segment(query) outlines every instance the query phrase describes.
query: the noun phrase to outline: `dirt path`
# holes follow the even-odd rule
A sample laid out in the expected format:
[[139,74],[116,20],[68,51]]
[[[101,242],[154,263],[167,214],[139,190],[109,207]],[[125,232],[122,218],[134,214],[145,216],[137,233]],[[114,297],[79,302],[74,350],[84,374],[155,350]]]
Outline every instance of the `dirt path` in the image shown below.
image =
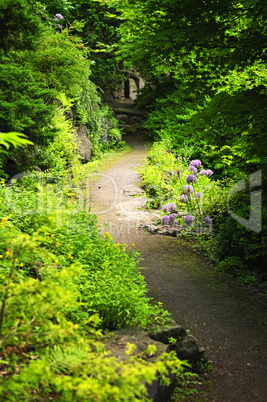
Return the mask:
[[94,213],[101,217],[101,222],[108,222],[108,227],[104,226],[102,230],[110,232],[116,241],[130,245],[135,244],[143,259],[140,265],[146,268],[143,272],[149,288],[149,295],[162,302],[164,306],[172,315],[175,321],[191,331],[205,349],[205,355],[212,363],[214,367],[212,376],[213,386],[204,386],[199,396],[189,397],[185,400],[222,401],[267,401],[267,314],[262,303],[250,295],[239,285],[231,281],[222,280],[209,266],[203,255],[197,252],[192,241],[161,235],[152,235],[139,227],[142,223],[156,220],[154,215],[137,208],[144,206],[145,200],[141,197],[136,198],[132,195],[137,193],[140,180],[137,169],[142,165],[146,155],[146,149],[139,136],[126,139],[133,151],[127,153],[105,173],[101,174],[92,186],[90,201]]

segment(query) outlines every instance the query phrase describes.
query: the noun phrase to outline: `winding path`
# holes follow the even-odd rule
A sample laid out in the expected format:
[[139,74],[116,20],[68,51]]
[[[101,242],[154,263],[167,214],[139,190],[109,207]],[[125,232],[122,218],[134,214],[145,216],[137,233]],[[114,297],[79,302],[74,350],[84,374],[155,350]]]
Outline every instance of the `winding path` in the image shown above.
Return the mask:
[[132,196],[137,192],[140,181],[138,169],[145,159],[146,149],[140,136],[128,136],[127,140],[132,150],[125,153],[104,173],[99,174],[91,189],[90,204],[94,213],[101,217],[101,222],[107,222],[109,227],[103,226],[103,230],[110,232],[116,241],[130,245],[134,243],[142,258],[140,265],[146,268],[143,272],[149,289],[148,295],[161,302],[170,313],[175,321],[189,330],[206,350],[205,355],[212,363],[214,368],[211,378],[213,383],[204,385],[199,395],[185,399],[194,400],[226,402],[235,401],[243,402],[248,401],[262,402],[267,401],[267,314],[262,302],[248,292],[235,282],[219,278],[217,273],[212,270],[202,254],[197,251],[192,242],[181,238],[150,234],[140,227],[141,223],[155,220],[155,216],[140,209],[146,201],[141,197],[136,198]]

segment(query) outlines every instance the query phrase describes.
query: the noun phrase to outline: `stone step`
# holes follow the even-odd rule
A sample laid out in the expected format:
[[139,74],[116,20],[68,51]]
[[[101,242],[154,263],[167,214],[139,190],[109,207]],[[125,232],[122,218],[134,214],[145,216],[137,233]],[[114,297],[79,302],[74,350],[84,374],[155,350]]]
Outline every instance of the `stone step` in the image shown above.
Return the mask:
[[111,106],[115,114],[123,114],[129,116],[134,116],[139,117],[137,116],[143,117],[145,116],[145,112],[140,110],[133,109],[121,107],[113,107]]

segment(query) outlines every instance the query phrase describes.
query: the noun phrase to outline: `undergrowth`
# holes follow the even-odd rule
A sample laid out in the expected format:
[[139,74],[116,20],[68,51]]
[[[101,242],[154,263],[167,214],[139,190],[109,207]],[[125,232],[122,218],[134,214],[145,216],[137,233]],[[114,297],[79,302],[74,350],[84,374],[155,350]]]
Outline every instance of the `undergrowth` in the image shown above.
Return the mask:
[[151,383],[158,375],[166,384],[168,370],[176,374],[182,370],[182,362],[172,353],[163,355],[154,363],[149,363],[141,356],[133,355],[134,348],[129,344],[125,352],[125,360],[119,362],[105,351],[105,333],[128,324],[145,328],[152,322],[160,325],[168,323],[169,316],[160,303],[151,303],[151,299],[147,297],[147,288],[138,266],[138,254],[132,246],[115,243],[109,233],[101,234],[99,221],[86,206],[83,192],[79,193],[73,186],[65,187],[68,177],[50,181],[48,176],[38,181],[31,177],[25,177],[7,186],[3,179],[0,188],[1,212],[0,233],[0,284],[0,399],[5,401],[26,400],[44,401],[51,400],[70,401],[147,400],[146,383]]
[[[265,193],[257,191],[257,197],[261,196],[262,205],[257,213],[261,215],[261,229],[259,233],[254,231],[238,222],[230,216],[229,211],[247,222],[250,216],[250,194],[247,190],[241,191],[230,196],[230,190],[235,186],[235,180],[227,178],[218,180],[215,174],[211,178],[201,174],[206,168],[199,159],[191,160],[191,151],[182,147],[174,148],[167,137],[162,140],[154,143],[148,155],[147,162],[141,170],[142,180],[147,196],[153,199],[150,202],[151,207],[161,209],[162,224],[173,226],[178,224],[188,228],[182,232],[199,234],[195,238],[202,248],[220,271],[231,277],[237,278],[246,285],[259,288],[263,290],[267,280],[266,271],[266,209],[264,205]],[[249,180],[243,175],[244,184]]]
[[179,374],[176,380],[175,388],[171,398],[171,402],[177,402],[181,400],[192,400],[197,397],[200,391],[203,396],[203,389],[207,387],[210,381],[210,373],[213,369],[211,365],[207,360],[203,359],[199,359],[194,362],[186,371]]

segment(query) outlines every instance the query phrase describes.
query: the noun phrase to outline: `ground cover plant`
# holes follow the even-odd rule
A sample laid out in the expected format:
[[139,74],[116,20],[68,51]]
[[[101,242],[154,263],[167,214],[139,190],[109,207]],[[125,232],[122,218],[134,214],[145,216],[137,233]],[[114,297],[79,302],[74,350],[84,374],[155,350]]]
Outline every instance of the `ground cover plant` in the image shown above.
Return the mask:
[[[124,325],[138,325],[145,329],[150,322],[161,324],[168,321],[168,313],[158,304],[152,304],[146,293],[146,285],[137,265],[138,256],[133,247],[115,243],[108,232],[101,235],[97,218],[88,211],[82,209],[62,197],[61,204],[57,203],[57,210],[51,211],[53,202],[48,210],[46,201],[40,206],[40,189],[33,179],[26,178],[25,183],[9,188],[2,179],[0,190],[1,208],[0,239],[1,278],[0,327],[0,370],[1,374],[0,395],[3,400],[12,401],[18,399],[29,400],[42,400],[83,401],[129,400],[146,399],[146,389],[144,382],[150,382],[159,374],[168,382],[165,374],[170,370],[178,374],[183,363],[172,354],[165,354],[154,364],[146,362],[142,357],[133,355],[134,348],[129,345],[125,361],[119,363],[107,354],[104,343],[106,332]],[[54,186],[58,197],[58,188]]]

